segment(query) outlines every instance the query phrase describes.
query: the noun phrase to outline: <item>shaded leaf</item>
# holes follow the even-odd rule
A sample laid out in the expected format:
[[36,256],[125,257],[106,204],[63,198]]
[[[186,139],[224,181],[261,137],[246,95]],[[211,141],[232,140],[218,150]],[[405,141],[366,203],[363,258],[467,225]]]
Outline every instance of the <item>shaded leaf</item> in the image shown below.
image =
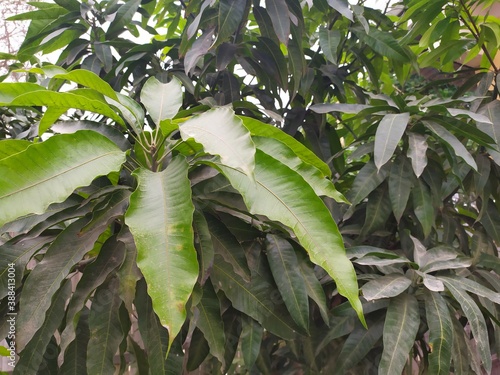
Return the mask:
[[190,74],[194,69],[199,59],[205,55],[213,45],[213,40],[214,28],[208,30],[194,42],[190,49],[188,50],[184,59],[184,69],[186,74]]
[[356,104],[334,103],[324,103],[320,104],[314,104],[308,108],[317,113],[322,114],[332,112],[338,112],[350,114],[357,114],[365,109],[371,108],[371,105]]
[[[465,334],[464,328],[461,324],[457,318],[452,318],[453,328],[453,335],[452,355],[454,374],[459,375],[470,375],[470,355],[466,341],[470,339]],[[451,311],[454,312],[454,309]]]
[[200,268],[200,284],[203,285],[208,278],[213,264],[214,254],[214,250],[211,236],[206,219],[201,212],[195,209],[193,218],[194,238],[194,243],[198,253],[198,257]]
[[382,168],[379,172],[374,163],[370,161],[364,165],[357,175],[351,188],[347,195],[347,199],[354,205],[358,204],[365,198],[383,182],[388,174],[389,170],[386,168]]
[[383,117],[379,124],[375,135],[374,158],[375,164],[378,170],[391,158],[406,128],[410,117],[410,113],[401,113],[397,114],[388,114]]
[[69,345],[64,353],[64,360],[59,371],[58,375],[88,375],[86,363],[87,363],[87,350],[90,337],[90,331],[88,325],[88,310],[85,310],[85,312],[81,314],[76,330],[78,334],[75,338]]
[[182,138],[186,141],[191,138],[204,146],[205,151],[221,157],[221,162],[230,167],[238,168],[244,172],[249,176],[252,176],[254,168],[255,147],[251,139],[250,133],[245,128],[240,119],[235,116],[233,111],[227,107],[221,107],[206,112],[201,115],[192,118],[180,125],[180,130]]
[[185,305],[191,293],[198,276],[198,264],[193,243],[194,239],[192,224],[194,208],[191,199],[190,183],[187,176],[188,166],[186,161],[178,155],[163,172],[155,173],[141,168],[134,173],[138,181],[138,187],[130,199],[130,205],[125,216],[125,221],[134,237],[138,252],[137,263],[148,284],[148,293],[152,299],[154,309],[163,325],[167,327],[169,334],[169,347],[182,327],[186,317]]
[[327,60],[333,63],[333,64],[337,64],[337,49],[340,43],[341,39],[341,34],[339,30],[330,30],[326,28],[321,27],[319,31],[319,43],[322,50]]
[[439,276],[439,279],[446,283],[453,283],[455,287],[459,288],[474,294],[480,296],[484,297],[495,303],[500,305],[500,293],[495,292],[488,288],[473,280],[458,276]]
[[0,226],[23,215],[31,213],[43,213],[51,203],[64,201],[77,187],[88,185],[95,177],[107,174],[113,171],[118,171],[125,160],[125,155],[112,141],[93,131],[79,131],[73,134],[54,136],[43,142],[29,146],[26,150],[0,161],[0,221]]
[[413,175],[409,167],[407,159],[404,157],[397,157],[391,167],[388,180],[389,190],[389,196],[393,212],[396,219],[399,222],[406,208],[413,184],[412,179]]
[[384,184],[381,187],[370,193],[367,204],[365,221],[361,233],[361,237],[372,233],[384,227],[391,213],[391,207],[388,189]]
[[383,336],[383,341],[384,347],[381,360],[379,366],[379,374],[386,374],[390,375],[401,374],[409,355],[410,350],[413,346],[420,323],[420,319],[418,307],[418,302],[414,296],[410,294],[404,293],[392,299],[388,308],[385,320]]
[[407,277],[400,275],[397,274],[393,275],[389,275],[380,277],[370,281],[364,285],[361,289],[363,297],[368,301],[384,298],[388,298],[397,296],[406,290],[411,284],[411,280]]
[[309,306],[308,297],[304,280],[301,273],[296,271],[299,269],[299,264],[293,248],[289,242],[284,239],[269,233],[266,237],[266,243],[267,257],[273,277],[291,316],[298,325],[306,331],[308,331],[309,323]]
[[434,224],[434,209],[432,203],[431,196],[427,187],[422,180],[418,180],[414,187],[412,191],[413,203],[415,215],[422,226],[424,234],[427,237],[430,233]]
[[327,0],[328,4],[334,9],[349,20],[352,21],[354,20],[352,11],[349,9],[349,5],[347,1],[348,0]]
[[352,30],[358,38],[377,53],[394,61],[397,63],[406,63],[411,61],[410,55],[404,47],[390,34],[372,27],[370,27],[368,34],[361,27],[354,27]]
[[287,46],[290,32],[290,25],[289,10],[287,4],[285,0],[266,0],[266,9],[269,14],[274,29],[279,41]]
[[246,1],[221,0],[219,3],[218,26],[218,30],[217,43],[220,43],[224,41],[236,31],[242,19],[246,6]]
[[242,329],[240,339],[241,350],[244,362],[246,367],[250,369],[254,364],[259,354],[262,342],[262,336],[264,332],[263,327],[259,324],[252,318],[248,318],[242,320]]

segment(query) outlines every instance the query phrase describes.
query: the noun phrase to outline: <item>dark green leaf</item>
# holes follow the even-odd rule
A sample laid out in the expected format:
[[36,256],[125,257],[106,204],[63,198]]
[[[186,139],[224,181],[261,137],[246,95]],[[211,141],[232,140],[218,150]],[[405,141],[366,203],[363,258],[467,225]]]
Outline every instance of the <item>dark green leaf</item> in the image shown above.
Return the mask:
[[69,345],[64,353],[64,360],[59,371],[58,375],[87,375],[87,356],[88,344],[90,337],[90,331],[88,325],[88,310],[86,310],[81,315],[76,330],[78,334],[74,340]]
[[410,54],[391,34],[377,29],[373,27],[370,27],[369,32],[365,33],[364,29],[355,26],[352,30],[358,38],[377,53],[392,60],[396,63],[407,63],[411,61]]
[[252,318],[247,318],[242,321],[242,328],[240,340],[241,350],[244,362],[246,367],[250,369],[254,364],[259,354],[262,342],[262,336],[264,332],[263,327]]
[[353,185],[351,189],[348,193],[347,198],[354,206],[359,203],[365,198],[383,182],[388,174],[389,170],[386,168],[382,168],[379,172],[374,163],[370,161],[360,170],[354,181]]
[[393,163],[389,175],[388,183],[389,187],[389,196],[393,212],[396,219],[399,222],[406,208],[412,187],[413,187],[412,179],[413,175],[409,167],[409,163],[405,157],[397,157]]
[[380,277],[366,283],[361,289],[363,297],[368,301],[384,298],[388,298],[397,296],[406,290],[411,284],[411,280],[403,275],[394,274],[396,275],[389,275]]
[[220,43],[224,41],[236,31],[242,19],[246,6],[246,1],[221,0],[219,3],[218,26],[218,30],[217,43]]
[[285,0],[266,0],[266,9],[271,19],[273,27],[277,36],[279,41],[287,46],[290,32],[290,25],[289,10]]
[[427,187],[420,179],[414,187],[411,194],[412,194],[413,200],[414,212],[423,228],[424,234],[427,237],[430,233],[434,224],[434,209],[432,203],[431,196]]
[[193,218],[194,236],[194,243],[197,250],[200,267],[200,284],[203,285],[208,278],[213,264],[214,253],[214,249],[211,234],[206,220],[202,213],[197,210],[195,210]]
[[375,137],[374,156],[374,160],[378,170],[391,158],[406,128],[410,117],[410,113],[402,113],[398,114],[388,114],[383,117],[378,126]]
[[339,30],[330,30],[326,28],[322,27],[319,31],[319,44],[325,55],[326,59],[334,64],[337,64],[337,50],[341,40],[341,34]]

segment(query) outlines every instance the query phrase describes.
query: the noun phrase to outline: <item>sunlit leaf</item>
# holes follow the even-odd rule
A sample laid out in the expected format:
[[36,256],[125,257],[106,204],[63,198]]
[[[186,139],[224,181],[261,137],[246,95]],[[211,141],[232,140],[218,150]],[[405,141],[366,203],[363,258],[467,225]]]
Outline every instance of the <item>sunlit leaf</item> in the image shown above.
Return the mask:
[[162,83],[154,77],[152,77],[147,80],[142,89],[141,94],[141,100],[156,125],[160,125],[161,121],[168,119],[172,119],[178,112],[182,104],[182,90],[180,82],[175,78],[168,83]]

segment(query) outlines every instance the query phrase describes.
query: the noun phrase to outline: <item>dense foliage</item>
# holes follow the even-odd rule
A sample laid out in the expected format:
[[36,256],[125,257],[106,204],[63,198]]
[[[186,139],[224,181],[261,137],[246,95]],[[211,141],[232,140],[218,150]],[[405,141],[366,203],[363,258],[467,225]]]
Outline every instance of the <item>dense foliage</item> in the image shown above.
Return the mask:
[[[500,287],[498,249],[500,242],[500,109],[496,55],[500,42],[500,20],[486,11],[495,1],[406,0],[383,11],[343,0],[309,0],[97,1],[58,0],[31,3],[34,10],[11,18],[32,21],[17,55],[2,55],[16,74],[24,73],[26,82],[11,83],[7,74],[0,85],[0,290],[1,338],[9,335],[8,313],[17,312],[15,340],[6,341],[20,353],[14,374],[102,374],[123,373],[153,374],[208,373],[390,374],[413,373],[448,374],[491,373],[494,357],[500,354]],[[9,281],[15,264],[15,285]],[[43,61],[51,53],[52,65]]]

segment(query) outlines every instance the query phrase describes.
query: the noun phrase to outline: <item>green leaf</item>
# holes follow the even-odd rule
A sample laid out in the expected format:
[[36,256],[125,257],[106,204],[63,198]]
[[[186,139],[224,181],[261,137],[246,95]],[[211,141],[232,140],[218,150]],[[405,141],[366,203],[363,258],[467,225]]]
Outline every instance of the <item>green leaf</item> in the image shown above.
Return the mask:
[[[32,92],[43,91],[48,91],[44,87],[37,84],[24,82],[22,83],[0,83],[0,102],[5,103],[9,103],[17,97],[23,94]],[[42,92],[38,95],[43,94]]]
[[134,173],[138,181],[138,187],[131,197],[125,220],[134,238],[138,252],[137,263],[148,284],[148,293],[153,301],[153,307],[161,322],[169,330],[169,347],[183,325],[186,318],[185,305],[191,293],[198,276],[198,264],[193,243],[194,239],[192,224],[194,208],[191,199],[190,181],[187,177],[188,164],[181,156],[174,158],[164,171],[156,173],[141,168]]
[[341,34],[339,30],[330,30],[322,26],[319,31],[319,42],[321,49],[322,49],[326,59],[334,64],[337,64],[337,50],[341,40]]
[[10,102],[5,102],[0,104],[6,106],[39,106],[56,107],[70,109],[70,108],[79,109],[100,114],[105,116],[117,122],[118,124],[123,125],[124,123],[121,117],[103,100],[99,100],[95,98],[90,98],[79,93],[78,94],[70,92],[56,92],[47,90],[42,93],[35,91],[26,93],[16,97]]
[[347,1],[348,0],[327,0],[328,4],[334,9],[349,20],[352,21],[354,20],[352,11],[349,9],[349,5]]
[[384,325],[382,320],[378,320],[378,321],[370,325],[368,329],[358,325],[346,340],[339,355],[338,359],[335,365],[335,374],[345,374],[350,369],[366,357],[369,352],[375,345],[379,341],[382,336]]
[[87,369],[89,374],[101,375],[114,373],[115,369],[114,361],[114,357],[123,338],[124,333],[121,326],[119,314],[119,309],[122,302],[118,292],[119,283],[116,278],[112,278],[106,283],[100,286],[97,290],[94,296],[91,308],[89,320],[90,338],[88,345],[87,356]]
[[54,295],[49,308],[46,312],[45,319],[39,330],[35,333],[31,332],[32,336],[29,342],[22,351],[18,363],[16,363],[15,373],[20,375],[29,374],[33,374],[32,369],[38,369],[43,361],[45,352],[50,341],[61,322],[64,316],[64,310],[65,304],[71,292],[71,283],[67,280]]
[[361,235],[362,236],[368,235],[380,229],[383,229],[387,222],[391,213],[391,207],[388,189],[385,184],[371,193],[370,193],[366,207],[365,221],[362,228]]
[[475,161],[469,152],[461,142],[451,133],[442,126],[436,123],[429,121],[423,121],[426,127],[430,129],[439,138],[444,141],[447,145],[453,149],[456,155],[460,157],[470,166],[477,171],[477,166]]
[[368,301],[377,299],[395,297],[399,295],[405,291],[411,284],[411,280],[403,275],[394,274],[392,275],[382,276],[370,281],[362,286],[361,290],[363,297]]
[[88,344],[90,337],[90,331],[88,325],[88,310],[86,310],[81,315],[76,330],[78,334],[73,341],[72,341],[64,352],[64,360],[59,371],[58,375],[88,375],[86,364],[87,362],[87,356]]
[[312,111],[321,114],[332,112],[338,112],[350,114],[357,114],[363,110],[373,107],[369,105],[359,104],[332,103],[323,103],[319,104],[315,104],[309,107]]
[[460,116],[467,116],[478,122],[489,124],[491,121],[488,116],[470,111],[461,109],[453,108],[446,108],[450,115],[455,116],[453,117]]
[[0,160],[6,159],[5,158],[23,151],[32,143],[26,140],[16,139],[5,139],[0,141]]
[[309,325],[309,304],[307,292],[304,280],[301,273],[296,271],[299,269],[299,264],[293,248],[289,242],[284,239],[269,233],[266,237],[266,243],[267,257],[273,277],[291,316],[298,325],[306,331],[308,331]]
[[438,293],[427,291],[425,294],[425,301],[427,324],[429,327],[429,344],[430,348],[429,363],[429,372],[438,375],[449,375],[450,371],[451,357],[451,353],[453,342],[453,329],[451,317],[446,302],[442,296]]
[[427,187],[423,181],[419,179],[413,189],[412,192],[414,211],[417,218],[422,226],[425,238],[427,237],[430,233],[434,224],[434,209],[432,203],[431,196]]
[[201,330],[210,347],[210,353],[219,360],[223,367],[225,367],[224,351],[225,341],[224,328],[220,308],[220,302],[211,285],[208,281],[203,288],[203,295],[200,301],[195,307],[199,312],[197,327]]
[[378,170],[391,158],[400,140],[406,129],[410,117],[410,113],[401,113],[399,114],[388,114],[383,117],[378,126],[375,137],[374,154],[374,160]]
[[242,319],[242,329],[240,339],[241,351],[243,359],[245,365],[249,370],[253,366],[259,354],[262,342],[262,338],[264,331],[263,327],[252,318]]
[[261,277],[253,277],[249,283],[234,272],[230,264],[224,261],[222,257],[216,254],[211,276],[214,284],[217,288],[222,290],[235,308],[252,317],[264,326],[264,328],[284,339],[293,339],[295,336],[296,328],[292,321],[288,318],[288,314],[283,311],[283,303],[282,298],[278,291],[270,284]]
[[475,281],[463,277],[455,276],[439,276],[438,278],[444,282],[453,283],[455,287],[459,288],[474,294],[480,296],[484,297],[495,303],[500,305],[500,293],[495,292]]
[[389,196],[393,212],[396,219],[399,222],[406,208],[413,184],[412,179],[413,175],[409,167],[407,159],[404,157],[397,157],[394,161],[391,168],[388,181],[389,189]]
[[[321,200],[299,175],[275,159],[257,149],[256,156],[255,181],[251,181],[246,175],[239,171],[217,163],[218,168],[224,173],[234,187],[241,193],[250,212],[254,214],[263,214],[274,220],[282,222],[293,230],[303,247],[308,251],[311,261],[323,267],[335,281],[340,294],[346,297],[357,312],[361,321],[364,322],[361,304],[359,300],[356,276],[352,265],[346,256],[342,238],[334,221],[329,211]],[[295,193],[300,190],[300,194]]]
[[194,238],[194,243],[197,250],[200,268],[200,284],[203,285],[209,277],[211,268],[212,268],[214,256],[214,249],[211,234],[206,220],[202,213],[197,210],[195,210],[193,218]]
[[267,11],[271,19],[273,27],[277,36],[279,41],[287,46],[290,33],[290,22],[289,11],[288,6],[285,0],[266,0],[265,2]]
[[258,50],[263,53],[266,57],[271,59],[276,69],[276,78],[279,82],[284,90],[286,90],[288,79],[288,70],[285,57],[278,44],[277,44],[271,39],[264,37],[259,37],[257,45]]
[[484,227],[489,236],[498,244],[500,244],[500,215],[494,203],[490,199],[486,202],[481,203],[487,205],[486,210],[484,210],[484,213],[480,220],[481,223]]
[[52,107],[48,107],[44,114],[42,118],[39,123],[38,128],[38,135],[40,136],[46,132],[67,110],[66,108]]
[[226,262],[232,265],[234,272],[247,281],[250,281],[250,269],[249,269],[243,248],[239,242],[223,223],[212,217],[207,215],[206,217],[209,231],[213,245],[213,251],[223,257]]
[[322,340],[318,345],[316,349],[316,354],[318,354],[324,349],[335,339],[346,335],[350,333],[354,330],[355,324],[355,320],[353,316],[337,316],[333,315],[329,322],[330,328],[326,333]]
[[472,298],[463,290],[455,285],[456,280],[450,282],[444,278],[445,285],[450,292],[460,305],[464,314],[468,321],[473,335],[475,339],[484,367],[489,374],[491,372],[492,362],[487,329],[486,323],[483,315],[479,308]]
[[91,88],[99,92],[104,95],[109,97],[115,100],[118,100],[117,94],[109,84],[94,73],[88,70],[80,69],[76,69],[67,73],[61,74],[57,74],[52,77],[54,79],[63,79],[71,81],[86,87]]
[[402,373],[404,367],[414,343],[420,323],[418,302],[414,296],[406,293],[404,293],[391,300],[387,312],[384,326],[383,339],[384,348],[379,366],[379,374],[398,375]]
[[117,11],[114,15],[114,18],[109,27],[106,33],[106,37],[108,40],[112,40],[121,33],[126,26],[131,24],[131,22],[138,9],[139,5],[141,4],[141,0],[129,0],[119,7]]
[[297,156],[303,161],[314,166],[321,171],[324,176],[331,177],[331,171],[327,164],[325,163],[309,149],[301,143],[281,130],[273,126],[249,117],[237,116],[243,121],[243,125],[249,130],[252,136],[258,136],[262,137],[273,138],[280,141],[290,148],[295,154]]
[[284,164],[301,175],[304,179],[315,191],[318,196],[327,196],[332,198],[339,202],[347,203],[346,198],[339,192],[338,192],[330,179],[325,178],[321,171],[314,166],[303,161],[294,153],[292,149],[280,141],[272,138],[254,136],[252,138],[257,148],[279,160]]
[[93,131],[79,131],[73,134],[53,136],[44,142],[32,145],[22,152],[0,161],[0,213],[0,226],[21,216],[32,213],[43,213],[51,203],[64,201],[77,187],[88,185],[96,177],[120,170],[121,165],[125,160],[125,155],[112,141]]
[[143,86],[141,93],[141,101],[156,125],[159,126],[162,120],[172,119],[178,112],[182,105],[182,89],[181,84],[175,77],[170,82],[165,84],[160,82],[154,77],[150,77]]
[[254,168],[255,147],[251,139],[250,133],[245,128],[240,119],[235,116],[233,110],[227,107],[221,107],[209,111],[188,120],[180,125],[180,130],[182,138],[186,141],[190,138],[203,145],[205,151],[214,155],[219,155],[221,158],[221,162],[230,167],[237,168],[244,172],[249,176],[252,176]]
[[477,122],[477,128],[487,134],[495,141],[495,145],[492,149],[488,150],[497,165],[500,165],[500,104],[495,100],[482,107],[479,112],[487,117],[490,121],[488,122]]
[[407,63],[411,61],[409,52],[390,34],[370,26],[369,32],[365,33],[364,29],[357,27],[353,27],[352,30],[361,41],[372,49],[377,53],[392,60],[396,63]]
[[[112,196],[104,209],[105,213],[96,218],[87,224],[89,218],[83,218],[74,222],[61,232],[47,250],[42,261],[33,269],[24,283],[23,290],[20,299],[20,310],[17,321],[29,330],[17,332],[17,340],[18,348],[22,349],[31,336],[42,324],[45,313],[50,305],[51,298],[58,289],[61,283],[67,276],[75,265],[94,247],[97,240],[101,234],[116,217],[122,216],[128,203],[129,195],[118,192]],[[71,251],[66,250],[71,247]]]
[[221,43],[233,34],[237,29],[239,25],[242,20],[243,16],[246,6],[246,1],[221,0],[219,3],[218,26],[218,30],[217,43]]
[[388,174],[389,170],[387,168],[383,168],[378,171],[374,163],[370,161],[371,162],[366,163],[363,167],[359,172],[355,179],[352,187],[348,193],[347,198],[354,206],[359,203],[365,198],[383,182]]
[[[453,329],[453,335],[452,355],[454,374],[457,375],[470,375],[470,355],[466,341],[470,339],[467,337],[463,327],[460,322],[457,318],[452,317]],[[454,309],[451,311],[454,312]]]
[[324,321],[328,326],[328,309],[326,303],[326,298],[325,293],[319,281],[314,272],[314,269],[305,252],[301,251],[296,251],[297,258],[299,263],[300,271],[304,280],[307,292],[310,298],[318,305],[320,313]]
[[408,152],[407,156],[412,160],[412,164],[413,170],[416,176],[420,177],[425,168],[427,164],[427,158],[426,153],[428,146],[426,141],[427,137],[423,135],[409,131],[408,136],[408,141],[409,145]]

